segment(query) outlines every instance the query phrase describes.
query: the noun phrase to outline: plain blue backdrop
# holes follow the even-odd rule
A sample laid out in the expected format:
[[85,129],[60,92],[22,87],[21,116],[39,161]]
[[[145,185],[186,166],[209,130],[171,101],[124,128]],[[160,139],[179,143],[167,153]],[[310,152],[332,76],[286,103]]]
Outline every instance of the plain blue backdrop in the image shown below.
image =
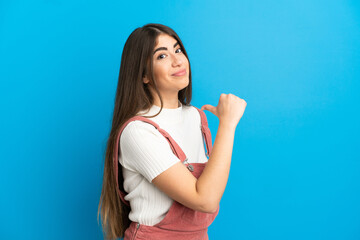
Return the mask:
[[[220,213],[209,229],[210,240],[232,239],[255,240],[300,240],[307,239],[360,240],[360,144],[359,137],[360,107],[360,3],[354,0],[254,1],[58,1],[0,1],[0,104],[1,108],[0,177],[0,239],[60,239],[102,239],[101,229],[97,222],[97,210],[101,189],[105,147],[110,127],[122,49],[127,38],[134,29],[148,23],[160,23],[170,26],[179,34],[189,55],[193,77],[193,105],[200,107],[205,104],[217,105],[220,93],[232,93],[246,100],[247,107],[236,131],[231,170],[227,187],[221,201]],[[218,124],[217,117],[206,111],[214,142]]]

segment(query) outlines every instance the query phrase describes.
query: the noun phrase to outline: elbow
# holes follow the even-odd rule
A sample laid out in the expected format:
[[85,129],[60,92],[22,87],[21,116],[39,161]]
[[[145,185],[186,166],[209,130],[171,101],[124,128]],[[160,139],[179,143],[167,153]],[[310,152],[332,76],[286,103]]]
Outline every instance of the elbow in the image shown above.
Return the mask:
[[220,202],[216,201],[205,200],[205,201],[198,210],[199,211],[206,213],[210,213],[211,214],[217,212],[217,211],[219,207],[219,203]]
[[217,212],[218,208],[218,207],[214,208],[211,208],[206,211],[206,213],[212,214],[216,212]]

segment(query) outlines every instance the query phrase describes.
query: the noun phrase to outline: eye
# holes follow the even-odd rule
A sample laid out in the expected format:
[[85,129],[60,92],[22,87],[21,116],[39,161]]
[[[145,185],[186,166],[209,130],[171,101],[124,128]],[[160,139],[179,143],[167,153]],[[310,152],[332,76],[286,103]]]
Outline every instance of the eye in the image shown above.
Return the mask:
[[175,51],[180,50],[181,53],[183,51],[181,50],[183,49],[179,48]]
[[158,59],[162,59],[164,58],[160,57],[166,54],[161,54],[156,58]]

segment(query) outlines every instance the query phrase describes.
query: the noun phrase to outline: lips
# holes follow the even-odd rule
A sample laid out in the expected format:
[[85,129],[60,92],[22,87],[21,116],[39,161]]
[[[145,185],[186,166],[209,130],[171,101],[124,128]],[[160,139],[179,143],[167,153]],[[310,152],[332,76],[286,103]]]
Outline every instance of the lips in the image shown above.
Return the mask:
[[182,69],[184,70],[181,70],[171,75],[174,76],[182,76],[186,74],[186,69]]

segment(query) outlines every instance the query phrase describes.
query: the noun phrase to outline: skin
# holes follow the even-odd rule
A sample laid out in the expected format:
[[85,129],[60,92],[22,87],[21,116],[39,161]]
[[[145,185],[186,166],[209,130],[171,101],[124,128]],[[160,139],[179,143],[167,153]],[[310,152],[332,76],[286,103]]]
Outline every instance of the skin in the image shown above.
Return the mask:
[[[156,52],[153,57],[153,68],[155,80],[158,88],[161,93],[162,99],[163,97],[164,108],[178,108],[178,92],[188,86],[189,82],[189,62],[186,56],[181,51],[180,45],[174,46],[177,41],[172,37],[168,35],[164,34],[160,34],[157,40],[158,40],[154,50],[160,47],[164,47],[168,50],[161,50]],[[150,91],[154,97],[154,104],[160,107],[160,100],[158,96],[155,92],[151,85],[149,87]],[[185,68],[186,72],[185,76],[171,76],[175,73]],[[149,79],[145,76],[142,81],[147,84],[149,83]]]
[[[235,133],[236,128],[245,110],[247,103],[242,99],[232,94],[221,94],[217,107],[207,104],[200,109],[209,111],[219,118],[219,125],[212,151],[207,164],[200,177],[196,179],[184,165],[180,162],[169,168],[153,179],[152,183],[171,198],[189,208],[203,212],[212,213],[216,211],[226,186],[229,174]],[[178,92],[189,84],[189,63],[185,55],[179,50],[179,46],[173,47],[176,42],[176,40],[170,36],[163,34],[158,37],[158,41],[154,50],[160,47],[165,47],[168,49],[156,52],[153,58],[155,80],[164,102],[164,108],[178,108]],[[172,74],[182,69],[187,69],[185,76],[179,77],[172,76]],[[155,100],[154,104],[160,107],[160,100],[155,92],[151,90]],[[148,79],[144,76],[144,83],[149,83]]]

